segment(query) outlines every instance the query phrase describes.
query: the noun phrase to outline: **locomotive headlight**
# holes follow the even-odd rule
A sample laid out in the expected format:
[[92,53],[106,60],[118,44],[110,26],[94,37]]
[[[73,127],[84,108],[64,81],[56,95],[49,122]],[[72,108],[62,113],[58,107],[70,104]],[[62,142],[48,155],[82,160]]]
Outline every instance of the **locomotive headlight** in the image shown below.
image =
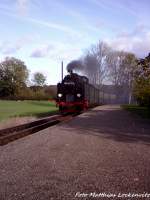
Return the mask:
[[60,93],[59,92],[58,97],[62,97],[62,94]]
[[77,97],[81,97],[81,94],[79,93],[78,92]]

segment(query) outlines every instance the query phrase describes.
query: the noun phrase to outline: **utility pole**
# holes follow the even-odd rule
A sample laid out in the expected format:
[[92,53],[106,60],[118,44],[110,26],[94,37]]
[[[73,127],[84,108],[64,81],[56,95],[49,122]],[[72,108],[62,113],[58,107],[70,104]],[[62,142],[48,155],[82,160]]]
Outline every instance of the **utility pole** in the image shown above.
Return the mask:
[[128,96],[129,94],[128,103],[131,104],[132,98],[133,82],[133,77],[132,79],[133,74],[131,77],[131,70],[129,73],[129,92]]

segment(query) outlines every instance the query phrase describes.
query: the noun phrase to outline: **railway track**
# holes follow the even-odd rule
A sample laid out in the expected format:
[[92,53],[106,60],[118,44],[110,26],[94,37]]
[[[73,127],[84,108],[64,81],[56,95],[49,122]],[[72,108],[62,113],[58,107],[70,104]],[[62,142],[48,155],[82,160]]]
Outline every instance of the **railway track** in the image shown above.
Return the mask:
[[10,142],[26,136],[32,134],[49,127],[57,124],[64,121],[70,120],[75,115],[68,115],[64,116],[60,115],[56,115],[49,117],[39,120],[38,120],[28,123],[21,125],[15,126],[13,127],[0,130],[0,146],[8,144]]

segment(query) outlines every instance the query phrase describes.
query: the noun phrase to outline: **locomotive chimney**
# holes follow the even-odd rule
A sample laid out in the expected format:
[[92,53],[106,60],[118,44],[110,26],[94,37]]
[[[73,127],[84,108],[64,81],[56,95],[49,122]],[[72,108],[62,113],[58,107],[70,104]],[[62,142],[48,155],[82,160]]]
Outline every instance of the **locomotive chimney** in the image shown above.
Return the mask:
[[62,60],[61,66],[61,70],[62,82],[63,80],[63,62]]

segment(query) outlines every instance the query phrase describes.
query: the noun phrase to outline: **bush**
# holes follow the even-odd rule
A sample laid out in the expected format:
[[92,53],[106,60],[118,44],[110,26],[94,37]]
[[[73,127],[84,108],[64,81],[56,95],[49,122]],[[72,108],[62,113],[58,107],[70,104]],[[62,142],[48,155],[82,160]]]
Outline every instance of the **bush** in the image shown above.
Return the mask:
[[6,100],[46,100],[51,99],[51,95],[45,93],[43,89],[40,89],[35,91],[31,89],[26,87],[27,88],[22,88],[22,90],[18,91],[18,94],[14,96],[9,96],[1,97],[1,99]]
[[139,81],[136,85],[135,83],[134,94],[134,95],[137,100],[137,102],[140,104],[138,105],[145,106],[146,106],[150,108],[150,85],[149,81],[145,80],[144,80],[140,82]]

